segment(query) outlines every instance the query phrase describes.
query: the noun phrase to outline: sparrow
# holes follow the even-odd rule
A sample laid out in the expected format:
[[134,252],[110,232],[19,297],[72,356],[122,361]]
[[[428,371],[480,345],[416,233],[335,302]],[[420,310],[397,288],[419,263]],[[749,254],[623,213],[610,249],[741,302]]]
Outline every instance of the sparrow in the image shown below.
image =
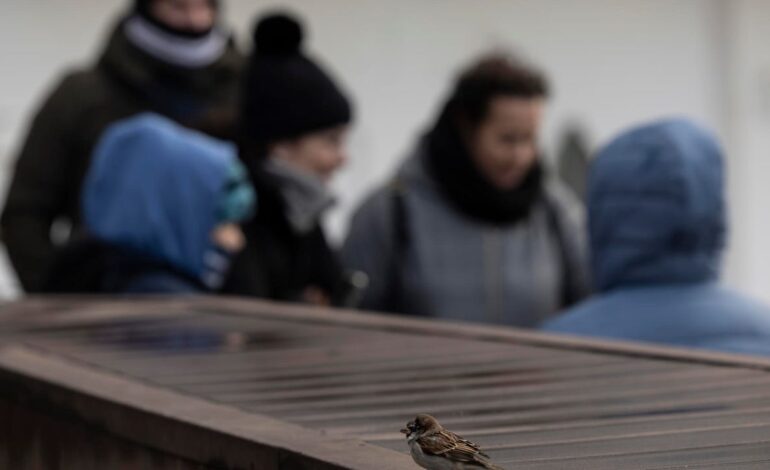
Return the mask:
[[479,446],[443,428],[435,418],[427,414],[418,414],[414,420],[407,423],[406,428],[400,430],[406,437],[413,460],[422,468],[430,470],[504,470],[489,460],[489,456],[480,451]]

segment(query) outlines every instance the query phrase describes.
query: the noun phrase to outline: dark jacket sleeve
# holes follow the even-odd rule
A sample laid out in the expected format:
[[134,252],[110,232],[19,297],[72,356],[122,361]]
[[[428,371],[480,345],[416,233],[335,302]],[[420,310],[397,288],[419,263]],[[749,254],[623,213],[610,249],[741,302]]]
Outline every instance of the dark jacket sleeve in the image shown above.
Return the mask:
[[50,235],[53,220],[64,212],[67,202],[67,189],[72,170],[70,166],[72,147],[70,141],[72,137],[71,129],[76,125],[77,90],[70,76],[63,79],[45,101],[34,117],[18,158],[0,222],[1,233],[11,261],[26,292],[38,291],[41,287],[53,254],[53,246]]
[[371,195],[356,211],[352,219],[348,234],[342,250],[342,258],[346,268],[364,272],[369,278],[369,283],[358,307],[365,310],[389,310],[399,299],[390,298],[396,290],[392,284],[399,273],[393,272],[399,265],[395,259],[396,253],[396,229],[394,221],[393,200],[392,190],[386,187]]

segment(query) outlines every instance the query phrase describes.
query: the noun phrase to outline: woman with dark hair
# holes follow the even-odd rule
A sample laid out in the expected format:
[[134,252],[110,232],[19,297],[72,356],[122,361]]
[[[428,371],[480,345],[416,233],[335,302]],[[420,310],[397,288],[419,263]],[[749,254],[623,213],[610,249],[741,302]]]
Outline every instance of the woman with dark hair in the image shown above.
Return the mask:
[[390,184],[371,195],[355,213],[343,254],[348,267],[367,273],[371,281],[363,299],[362,308],[442,318],[532,327],[587,294],[581,206],[557,182],[547,176],[540,162],[537,143],[548,83],[539,72],[513,58],[493,53],[473,64],[459,78],[435,125],[420,142],[412,156],[405,161]]
[[347,158],[345,144],[348,128],[352,118],[352,107],[344,92],[324,70],[302,50],[303,31],[297,18],[277,12],[259,20],[254,31],[254,49],[248,62],[243,84],[239,139],[240,155],[248,170],[259,197],[257,216],[243,226],[247,241],[246,248],[235,261],[231,277],[225,285],[225,292],[280,300],[342,305],[348,295],[347,283],[336,254],[329,248],[319,220],[334,201],[326,183]]

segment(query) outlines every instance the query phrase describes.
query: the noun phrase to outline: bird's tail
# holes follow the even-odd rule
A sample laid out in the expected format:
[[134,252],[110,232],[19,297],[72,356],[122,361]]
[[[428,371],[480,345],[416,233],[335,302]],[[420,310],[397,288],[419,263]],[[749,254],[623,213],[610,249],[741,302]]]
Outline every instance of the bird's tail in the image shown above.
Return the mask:
[[498,466],[487,459],[484,459],[486,460],[482,462],[486,470],[506,470],[499,466]]
[[485,465],[485,469],[490,470],[506,470],[501,467],[491,462],[485,462],[484,465]]

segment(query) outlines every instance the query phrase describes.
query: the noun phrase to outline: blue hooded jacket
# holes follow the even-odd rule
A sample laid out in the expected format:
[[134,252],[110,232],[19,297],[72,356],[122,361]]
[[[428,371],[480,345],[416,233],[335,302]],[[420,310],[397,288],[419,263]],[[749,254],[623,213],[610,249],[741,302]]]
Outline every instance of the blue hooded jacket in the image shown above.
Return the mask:
[[[156,270],[136,279],[127,289],[134,292],[152,292],[196,290],[195,283],[214,289],[221,279],[212,279],[211,275],[221,276],[222,265],[228,262],[211,241],[212,229],[226,221],[237,221],[249,215],[254,202],[254,195],[233,145],[184,128],[163,117],[152,114],[142,114],[119,122],[107,129],[97,145],[89,171],[85,179],[81,199],[84,224],[89,235],[106,245],[120,249],[129,258],[140,257],[171,269],[166,273]],[[182,274],[175,277],[170,272]]]
[[726,238],[726,220],[722,152],[713,136],[685,120],[666,120],[637,128],[622,134],[601,151],[592,164],[589,180],[589,230],[594,284],[599,294],[543,326],[548,331],[634,340],[746,353],[770,354],[770,310],[765,305],[718,285],[720,261]]

